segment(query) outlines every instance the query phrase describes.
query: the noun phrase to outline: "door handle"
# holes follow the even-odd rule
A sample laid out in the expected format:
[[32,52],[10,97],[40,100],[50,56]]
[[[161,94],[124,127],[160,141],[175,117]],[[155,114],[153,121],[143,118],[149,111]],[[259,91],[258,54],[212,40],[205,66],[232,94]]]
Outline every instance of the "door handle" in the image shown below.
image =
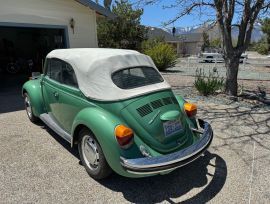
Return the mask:
[[60,97],[59,96],[59,93],[57,92],[55,92],[53,93],[56,98]]

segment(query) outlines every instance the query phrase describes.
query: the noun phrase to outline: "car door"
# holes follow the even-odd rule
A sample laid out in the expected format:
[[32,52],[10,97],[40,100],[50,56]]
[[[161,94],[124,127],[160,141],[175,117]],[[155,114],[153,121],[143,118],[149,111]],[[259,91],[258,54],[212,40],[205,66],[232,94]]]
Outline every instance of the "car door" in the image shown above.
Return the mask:
[[73,68],[69,63],[62,61],[62,79],[61,88],[62,89],[58,90],[59,94],[59,121],[61,125],[66,132],[71,133],[72,125],[75,118],[79,111],[83,109],[85,107],[89,105],[89,104],[85,97],[81,92],[78,87],[78,84],[76,76]]
[[62,64],[61,60],[52,58],[54,59],[47,59],[46,62],[45,70],[45,74],[42,80],[42,90],[43,98],[47,112],[52,118],[56,123],[60,124],[60,117],[61,113],[60,108],[60,98],[59,91],[61,87],[62,75]]

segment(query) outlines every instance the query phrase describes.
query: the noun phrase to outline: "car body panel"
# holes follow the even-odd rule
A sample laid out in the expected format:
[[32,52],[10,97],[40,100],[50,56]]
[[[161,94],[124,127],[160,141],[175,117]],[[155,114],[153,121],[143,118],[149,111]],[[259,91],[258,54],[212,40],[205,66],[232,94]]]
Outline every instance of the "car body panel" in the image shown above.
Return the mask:
[[61,112],[60,108],[60,104],[59,100],[60,96],[56,94],[59,94],[60,86],[60,85],[58,82],[51,80],[44,76],[43,78],[42,76],[42,87],[41,85],[43,99],[46,110],[49,114],[50,116],[54,118],[55,121],[59,124],[60,124],[60,116]]
[[37,117],[41,114],[46,112],[44,105],[41,88],[41,78],[37,78],[39,79],[31,80],[28,81],[23,85],[22,90],[22,95],[26,92],[27,92],[30,98],[32,104],[33,114]]
[[[130,104],[121,111],[121,117],[123,117],[127,123],[137,134],[141,136],[142,140],[152,148],[159,152],[163,153],[167,153],[173,151],[190,144],[192,141],[189,136],[193,134],[189,130],[185,115],[182,110],[177,101],[177,100],[172,101],[173,97],[175,100],[175,97],[171,90],[169,91],[162,91],[155,93],[149,94],[140,99]],[[168,137],[165,137],[163,127],[164,121],[160,120],[161,115],[166,113],[169,111],[177,111],[179,114],[179,118],[183,127],[181,132],[172,135]],[[170,99],[171,103],[162,106],[151,110],[153,111],[142,117],[138,112],[142,106],[153,103],[161,99]]]

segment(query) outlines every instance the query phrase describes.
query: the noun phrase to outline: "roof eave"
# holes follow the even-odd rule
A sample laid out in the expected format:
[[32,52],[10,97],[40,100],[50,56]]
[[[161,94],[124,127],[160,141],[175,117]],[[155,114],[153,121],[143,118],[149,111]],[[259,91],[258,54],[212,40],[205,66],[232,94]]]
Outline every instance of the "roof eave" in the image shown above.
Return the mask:
[[75,0],[85,6],[89,7],[90,9],[94,10],[99,14],[107,17],[113,19],[117,17],[116,15],[109,10],[101,6],[90,0]]

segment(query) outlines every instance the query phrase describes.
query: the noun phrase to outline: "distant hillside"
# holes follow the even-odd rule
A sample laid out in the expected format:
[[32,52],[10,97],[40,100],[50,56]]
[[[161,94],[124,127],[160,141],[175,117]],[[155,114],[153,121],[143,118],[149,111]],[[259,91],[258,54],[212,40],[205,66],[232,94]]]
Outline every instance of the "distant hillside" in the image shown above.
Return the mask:
[[[176,36],[179,35],[183,34],[196,33],[201,33],[205,30],[207,30],[207,32],[209,35],[210,39],[214,39],[219,37],[220,36],[218,26],[216,26],[210,29],[206,26],[205,25],[203,26],[183,27],[176,27]],[[263,36],[263,32],[261,30],[261,25],[257,23],[254,27],[251,39],[252,42],[260,40]],[[236,27],[235,26],[232,30],[232,37],[235,39],[237,39],[238,35],[238,28]],[[172,33],[172,28],[165,28],[166,31]]]

